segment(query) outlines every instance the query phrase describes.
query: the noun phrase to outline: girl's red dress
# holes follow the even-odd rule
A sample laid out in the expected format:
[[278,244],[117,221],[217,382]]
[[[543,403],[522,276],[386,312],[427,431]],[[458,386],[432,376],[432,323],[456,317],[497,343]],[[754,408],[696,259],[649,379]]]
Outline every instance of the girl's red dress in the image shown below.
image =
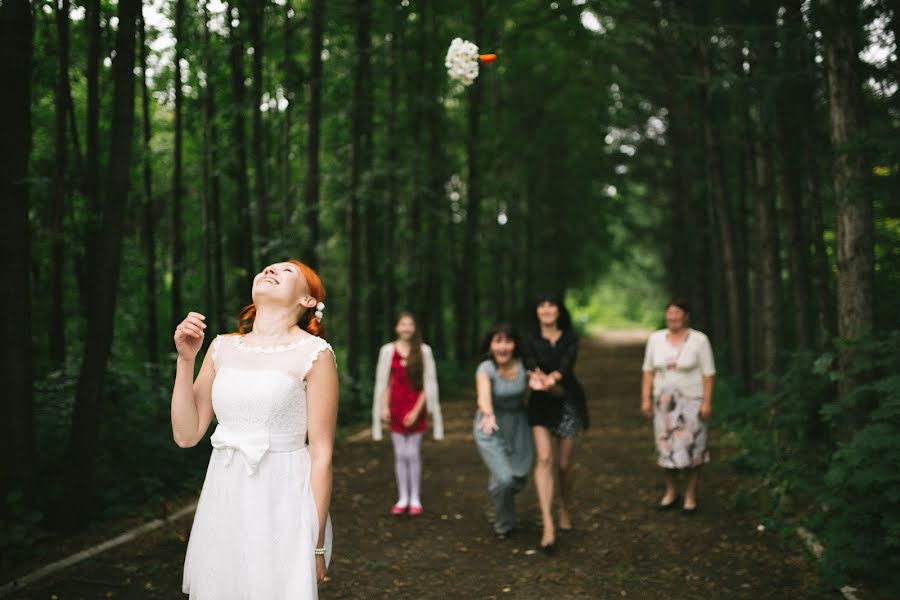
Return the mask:
[[412,411],[422,391],[414,389],[408,376],[406,367],[403,365],[400,353],[396,349],[392,357],[389,390],[390,388],[390,423],[392,432],[407,434],[424,432],[427,427],[427,412],[424,405],[417,420],[409,427],[404,425],[403,420],[408,413]]

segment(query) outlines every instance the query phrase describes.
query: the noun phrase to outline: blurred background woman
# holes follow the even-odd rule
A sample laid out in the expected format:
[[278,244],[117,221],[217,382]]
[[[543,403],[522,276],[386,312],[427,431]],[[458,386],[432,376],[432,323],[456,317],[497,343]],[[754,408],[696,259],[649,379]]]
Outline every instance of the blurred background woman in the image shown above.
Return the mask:
[[659,466],[665,469],[666,491],[657,508],[664,511],[676,507],[681,500],[676,491],[676,474],[683,470],[687,475],[682,508],[683,514],[693,514],[696,510],[696,491],[700,466],[709,461],[707,445],[707,423],[712,411],[712,397],[715,369],[712,351],[708,338],[701,332],[688,327],[690,311],[686,301],[674,298],[667,306],[665,316],[667,327],[652,334],[647,342],[643,367],[641,410],[646,417],[652,418]]

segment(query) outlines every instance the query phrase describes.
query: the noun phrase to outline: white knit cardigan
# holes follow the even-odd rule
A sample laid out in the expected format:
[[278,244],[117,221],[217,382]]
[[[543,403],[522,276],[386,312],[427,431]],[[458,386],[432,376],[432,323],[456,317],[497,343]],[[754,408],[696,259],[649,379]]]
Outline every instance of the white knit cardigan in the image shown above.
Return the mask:
[[[426,398],[426,406],[432,423],[434,439],[441,440],[444,436],[443,423],[439,399],[439,389],[437,380],[436,367],[432,351],[428,345],[422,344],[424,390]],[[395,349],[395,343],[391,342],[383,346],[380,351],[377,365],[372,407],[372,438],[377,441],[382,439],[382,424],[381,417],[383,394],[389,383],[392,357]]]

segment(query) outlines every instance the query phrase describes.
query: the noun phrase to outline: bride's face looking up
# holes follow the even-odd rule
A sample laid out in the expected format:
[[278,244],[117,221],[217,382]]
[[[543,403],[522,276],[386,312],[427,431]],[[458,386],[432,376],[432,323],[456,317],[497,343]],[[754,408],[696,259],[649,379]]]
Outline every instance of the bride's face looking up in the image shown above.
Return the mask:
[[309,296],[310,292],[308,284],[297,266],[289,262],[280,262],[268,266],[255,276],[252,287],[252,298],[255,305],[266,304],[294,308],[301,310],[315,306],[318,301]]

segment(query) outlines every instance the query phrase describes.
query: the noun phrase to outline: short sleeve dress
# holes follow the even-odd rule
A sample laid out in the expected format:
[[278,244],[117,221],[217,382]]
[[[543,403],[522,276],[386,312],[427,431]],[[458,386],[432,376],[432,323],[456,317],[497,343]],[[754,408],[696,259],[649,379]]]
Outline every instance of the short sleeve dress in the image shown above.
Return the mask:
[[[212,404],[218,424],[211,438],[212,452],[187,547],[182,589],[193,600],[241,600],[260,598],[268,600],[308,600],[317,598],[315,548],[320,528],[311,481],[311,463],[307,440],[307,411],[306,376],[321,353],[333,360],[332,346],[317,336],[308,336],[288,345],[264,347],[245,345],[241,335],[218,336],[210,346],[216,374],[212,387]],[[331,550],[330,519],[326,525],[326,549]]]

